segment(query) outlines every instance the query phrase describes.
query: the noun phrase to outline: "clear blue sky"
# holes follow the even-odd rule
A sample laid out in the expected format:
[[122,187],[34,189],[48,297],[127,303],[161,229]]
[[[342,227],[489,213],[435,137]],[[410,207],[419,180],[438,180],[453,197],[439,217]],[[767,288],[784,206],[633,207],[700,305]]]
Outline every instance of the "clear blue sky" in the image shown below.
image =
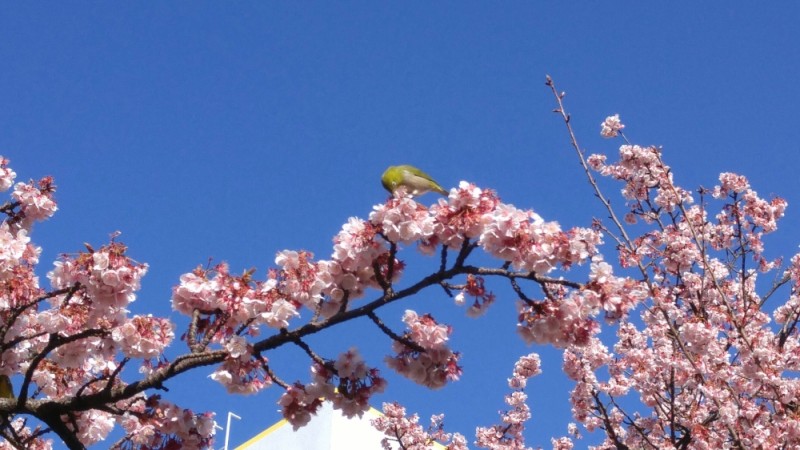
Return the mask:
[[[37,226],[32,239],[43,248],[41,279],[58,253],[80,251],[83,241],[98,245],[119,229],[134,258],[152,266],[132,311],[169,316],[183,329],[187,321],[170,310],[170,292],[179,275],[212,258],[229,262],[236,271],[254,266],[262,276],[280,249],[308,249],[327,259],[333,236],[349,216],[366,217],[373,206],[386,198],[378,179],[389,164],[412,163],[421,166],[449,188],[463,179],[496,189],[505,201],[530,208],[566,227],[585,226],[602,213],[580,171],[543,82],[548,73],[564,91],[581,143],[592,152],[616,152],[617,143],[600,139],[599,124],[607,114],[620,113],[629,137],[638,143],[664,145],[664,155],[685,187],[713,186],[720,171],[744,172],[761,194],[781,194],[791,204],[778,236],[766,242],[792,254],[800,241],[800,193],[797,172],[800,161],[799,5],[786,1],[779,6],[734,2],[505,2],[312,3],[308,2],[5,3],[0,9],[0,150],[22,179],[54,175],[61,209],[51,221]],[[560,355],[548,348],[526,348],[514,334],[515,316],[511,294],[504,293],[485,319],[470,321],[439,291],[426,292],[416,300],[381,315],[399,331],[401,310],[433,311],[436,317],[455,324],[454,346],[463,352],[464,380],[432,393],[391,375],[389,392],[376,401],[399,400],[424,416],[444,411],[448,428],[461,431],[472,441],[475,426],[495,423],[515,357],[529,350],[543,354],[545,372],[528,389],[533,411],[528,444],[548,447],[550,436],[564,434],[569,420],[568,385],[560,374]],[[277,420],[278,387],[252,397],[230,397],[201,371],[168,384],[170,398],[182,406],[218,412],[220,423],[229,409],[244,417],[232,427],[231,440],[235,446]],[[355,344],[379,367],[390,343],[365,326],[337,330],[313,340],[329,358]],[[284,378],[307,380],[307,363],[296,349],[268,355]],[[410,254],[408,280],[436,265]]]

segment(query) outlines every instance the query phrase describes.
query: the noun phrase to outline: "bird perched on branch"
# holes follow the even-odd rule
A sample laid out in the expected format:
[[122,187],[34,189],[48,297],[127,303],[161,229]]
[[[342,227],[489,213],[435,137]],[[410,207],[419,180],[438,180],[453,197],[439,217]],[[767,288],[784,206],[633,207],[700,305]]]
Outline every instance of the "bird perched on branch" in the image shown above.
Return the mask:
[[7,375],[3,374],[0,377],[0,398],[7,398],[12,399],[14,398],[13,387],[11,383],[10,379]]
[[432,191],[446,196],[447,192],[435,181],[427,174],[414,166],[408,165],[400,165],[396,166],[390,166],[383,174],[381,179],[383,187],[392,194],[400,187],[404,187],[409,194],[413,196],[417,196]]

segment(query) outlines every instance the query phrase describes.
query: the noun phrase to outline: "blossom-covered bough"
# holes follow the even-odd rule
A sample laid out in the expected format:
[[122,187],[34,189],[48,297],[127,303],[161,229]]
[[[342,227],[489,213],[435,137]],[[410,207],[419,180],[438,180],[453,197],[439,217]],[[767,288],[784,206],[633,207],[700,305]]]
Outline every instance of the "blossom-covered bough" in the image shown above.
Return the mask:
[[[295,428],[306,424],[325,400],[350,417],[364,413],[371,397],[387,388],[378,368],[368,365],[355,346],[337,356],[321,355],[309,343],[310,336],[358,319],[370,321],[392,344],[385,365],[423,386],[436,389],[460,377],[459,353],[448,346],[451,328],[425,312],[406,310],[400,322],[380,316],[383,306],[403,301],[431,287],[442,290],[476,318],[495,302],[516,302],[518,333],[525,342],[564,349],[564,374],[576,382],[570,396],[575,422],[566,426],[567,436],[552,438],[553,448],[570,449],[582,430],[602,433],[598,448],[792,448],[800,446],[798,382],[792,375],[800,366],[797,325],[800,320],[800,256],[792,257],[786,268],[764,256],[763,235],[773,231],[787,204],[781,199],[762,200],[741,175],[721,174],[718,187],[691,192],[676,185],[657,148],[628,144],[619,116],[610,116],[600,126],[603,137],[626,139],[616,164],[601,155],[586,156],[576,141],[561,95],[547,78],[573,145],[597,196],[609,212],[608,220],[566,230],[533,212],[502,202],[494,192],[463,181],[434,205],[423,206],[401,190],[372,210],[367,219],[351,218],[336,235],[330,259],[320,260],[307,251],[281,251],[263,279],[253,269],[237,276],[223,263],[185,273],[173,290],[172,305],[189,323],[181,334],[185,352],[169,359],[163,354],[174,338],[176,326],[166,319],[128,312],[148,267],[130,258],[124,245],[114,236],[108,244],[61,257],[48,274],[50,288],[41,287],[35,273],[40,251],[30,240],[31,226],[56,212],[52,179],[17,184],[6,159],[0,165],[0,189],[13,189],[0,230],[0,377],[10,377],[15,389],[0,398],[0,448],[50,448],[55,438],[75,450],[100,442],[117,425],[126,433],[111,448],[132,449],[203,448],[213,444],[214,416],[174,406],[159,394],[167,382],[185,372],[211,366],[211,377],[232,393],[251,394],[271,386],[285,390],[279,401],[284,416]],[[477,428],[475,446],[499,450],[526,448],[524,430],[531,413],[527,405],[526,381],[543,370],[537,354],[522,355],[511,371],[507,404],[498,424]],[[465,449],[469,441],[462,434],[445,432],[439,415],[425,429],[398,404],[384,404],[385,416],[374,423],[386,435],[385,448],[421,449],[439,441],[451,449]],[[289,382],[272,368],[273,349],[295,345],[309,358],[310,380]],[[438,270],[414,281],[402,279],[412,248],[438,261]],[[615,211],[593,176],[594,172],[624,183],[625,212]],[[496,299],[489,286],[505,282],[517,298]],[[617,255],[609,261],[599,252],[604,238],[614,244]],[[473,255],[480,252],[498,261],[492,266],[475,266]],[[757,279],[765,273],[778,274],[761,295]],[[568,271],[576,263],[589,266],[583,278]],[[138,369],[139,380],[127,379]]]

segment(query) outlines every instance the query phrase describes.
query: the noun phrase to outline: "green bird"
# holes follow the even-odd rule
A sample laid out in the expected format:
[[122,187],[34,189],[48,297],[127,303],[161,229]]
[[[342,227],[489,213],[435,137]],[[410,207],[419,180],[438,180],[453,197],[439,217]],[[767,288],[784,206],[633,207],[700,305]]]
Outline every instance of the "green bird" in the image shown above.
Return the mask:
[[13,387],[10,379],[7,375],[3,374],[0,377],[0,398],[7,398],[12,399],[14,398]]
[[446,196],[447,192],[430,176],[416,167],[409,165],[389,166],[382,176],[381,181],[384,188],[391,193],[394,193],[398,188],[402,186],[406,188],[407,192],[413,196],[421,195],[427,192],[433,191]]

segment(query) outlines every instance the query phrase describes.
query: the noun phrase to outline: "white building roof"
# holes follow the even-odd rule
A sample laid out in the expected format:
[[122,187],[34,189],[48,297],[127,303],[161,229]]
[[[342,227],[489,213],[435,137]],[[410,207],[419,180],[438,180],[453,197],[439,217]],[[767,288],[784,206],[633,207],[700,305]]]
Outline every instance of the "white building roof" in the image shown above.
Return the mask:
[[[317,415],[313,417],[307,425],[295,431],[284,418],[238,447],[234,450],[378,450],[382,448],[380,442],[385,436],[371,425],[370,420],[383,415],[378,410],[371,408],[361,417],[346,418],[340,411],[334,410],[330,402],[324,402]],[[441,444],[434,444],[434,449],[445,449]],[[397,444],[393,443],[392,448],[397,448]]]

